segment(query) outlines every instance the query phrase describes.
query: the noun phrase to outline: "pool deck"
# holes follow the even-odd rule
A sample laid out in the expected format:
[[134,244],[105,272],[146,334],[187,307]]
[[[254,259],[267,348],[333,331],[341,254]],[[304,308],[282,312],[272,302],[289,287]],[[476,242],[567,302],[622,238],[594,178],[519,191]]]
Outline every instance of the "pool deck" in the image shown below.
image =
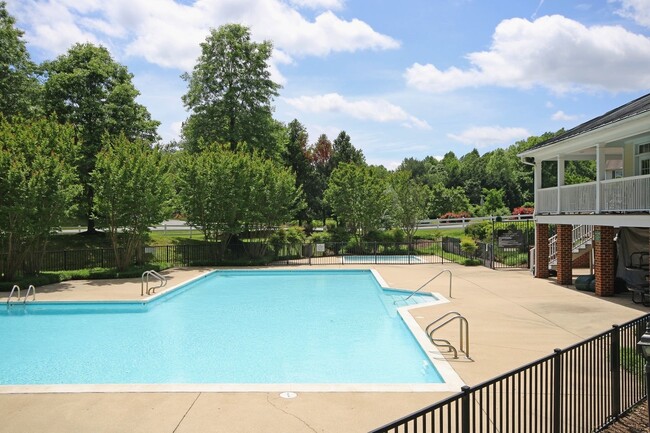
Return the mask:
[[[300,392],[295,399],[283,399],[275,392],[95,392],[91,389],[82,393],[22,393],[0,394],[0,432],[61,432],[78,431],[111,432],[276,432],[280,433],[319,432],[336,433],[365,432],[437,401],[451,393],[407,392]],[[450,360],[450,364],[466,384],[473,385],[551,353],[555,347],[562,348],[610,328],[612,324],[625,322],[650,312],[650,308],[633,304],[627,292],[611,298],[597,298],[593,294],[558,285],[552,280],[533,279],[526,270],[491,270],[481,267],[465,267],[453,264],[419,265],[338,265],[263,268],[268,269],[376,269],[390,287],[414,290],[444,268],[453,272],[452,298],[448,298],[449,285],[447,276],[443,274],[426,288],[447,298],[451,302],[410,310],[416,321],[423,326],[450,311],[458,311],[469,320],[471,359]],[[103,300],[140,300],[140,279],[124,280],[72,281],[36,289],[39,301]],[[170,287],[209,272],[212,268],[166,270]],[[440,335],[458,342],[458,328],[452,326]],[[7,299],[7,293],[0,293],[0,302]]]

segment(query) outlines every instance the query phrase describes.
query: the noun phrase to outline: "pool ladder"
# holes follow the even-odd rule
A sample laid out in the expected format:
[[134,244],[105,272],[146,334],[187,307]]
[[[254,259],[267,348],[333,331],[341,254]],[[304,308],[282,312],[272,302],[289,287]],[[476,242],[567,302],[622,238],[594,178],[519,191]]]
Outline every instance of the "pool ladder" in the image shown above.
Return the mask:
[[417,289],[412,292],[405,298],[399,299],[393,302],[396,306],[400,302],[406,303],[409,299],[434,280],[444,273],[449,273],[449,295],[448,293],[449,298],[452,298],[452,272],[448,269],[444,269],[426,282]]
[[[36,301],[36,291],[34,285],[29,285],[24,297],[21,299],[21,290],[18,285],[14,285],[7,300],[7,309],[14,305],[18,305],[20,304],[25,305],[31,293],[32,296],[32,301]],[[12,302],[12,298],[14,297],[14,293],[17,300]]]
[[[144,296],[145,292],[148,296],[157,289],[166,286],[168,280],[164,276],[154,270],[145,271],[142,275],[141,284],[141,296]],[[151,277],[156,280],[160,283],[156,286],[149,288],[149,278]]]
[[[467,319],[458,312],[453,311],[445,314],[432,322],[426,327],[425,331],[432,343],[438,347],[445,348],[454,354],[454,359],[458,359],[458,353],[459,351],[463,353],[467,359],[471,359],[469,353],[469,327]],[[434,338],[433,334],[438,330],[455,321],[459,321],[460,341],[460,347],[458,349],[447,340],[440,338]]]

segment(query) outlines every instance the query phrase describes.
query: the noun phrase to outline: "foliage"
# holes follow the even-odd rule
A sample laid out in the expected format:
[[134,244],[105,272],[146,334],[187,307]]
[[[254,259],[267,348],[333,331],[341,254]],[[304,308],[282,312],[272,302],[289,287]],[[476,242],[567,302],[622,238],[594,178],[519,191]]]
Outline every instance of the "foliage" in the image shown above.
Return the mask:
[[300,222],[311,219],[315,210],[319,205],[318,201],[322,199],[322,191],[318,190],[315,177],[316,176],[315,169],[311,164],[307,147],[308,139],[308,134],[306,128],[298,120],[294,119],[287,126],[288,139],[283,158],[285,165],[291,168],[295,175],[296,179],[296,187],[300,187],[305,193],[307,205],[298,215]]
[[468,212],[464,211],[463,211],[455,213],[453,212],[448,212],[440,216],[439,219],[455,219],[470,218],[471,216]]
[[487,216],[496,215],[500,216],[504,215],[508,215],[511,213],[504,203],[505,191],[502,189],[483,189],[484,199],[484,204],[479,209],[480,216]]
[[27,120],[15,117],[11,122],[0,118],[0,249],[4,254],[0,256],[0,275],[6,280],[13,280],[18,273],[23,262],[27,262],[26,273],[30,274],[38,271],[40,255],[44,250],[49,235],[60,226],[63,217],[71,211],[74,197],[79,193],[78,179],[74,168],[79,149],[74,140],[74,131],[70,125],[60,125],[52,119]]
[[472,223],[466,226],[464,230],[465,234],[473,239],[481,241],[485,241],[491,238],[492,234],[492,221],[480,221],[482,222]]
[[333,212],[348,229],[358,242],[369,232],[380,228],[382,221],[389,211],[390,198],[387,192],[387,183],[380,175],[370,167],[344,163],[332,172],[328,187],[324,195],[325,200],[331,207]]
[[392,215],[394,221],[406,235],[406,239],[409,244],[411,243],[418,226],[418,222],[427,216],[427,201],[429,194],[427,186],[417,184],[410,176],[408,172],[403,171],[394,173],[391,177]]
[[55,113],[61,122],[74,125],[75,141],[81,144],[81,158],[78,165],[79,178],[84,188],[80,209],[88,221],[88,232],[94,232],[94,223],[92,219],[93,191],[91,184],[91,174],[95,167],[96,157],[102,149],[102,137],[107,133],[113,138],[123,133],[128,140],[141,139],[151,143],[159,138],[156,132],[159,122],[152,120],[148,111],[144,106],[135,101],[139,93],[132,83],[133,76],[128,71],[126,67],[114,61],[106,48],[87,43],[73,45],[67,53],[43,64],[47,80],[44,85],[44,103],[46,112]]
[[5,1],[0,1],[0,96],[0,114],[9,120],[15,116],[31,117],[39,112],[38,99],[40,87],[35,75],[35,66],[31,61],[23,37],[24,32],[15,27],[15,20],[7,11]]
[[429,197],[429,208],[428,213],[431,218],[439,217],[441,218],[445,215],[452,214],[458,214],[468,211],[470,204],[464,190],[460,186],[452,188],[448,188],[441,184],[436,184],[431,189]]
[[242,145],[251,150],[256,150],[274,158],[279,157],[282,150],[278,146],[276,134],[279,126],[272,118],[271,100],[278,95],[279,85],[271,80],[268,62],[272,54],[272,45],[270,41],[258,43],[252,41],[249,28],[238,24],[227,24],[216,29],[212,29],[205,42],[201,43],[201,54],[191,74],[183,74],[182,78],[188,83],[188,90],[182,99],[184,104],[192,113],[183,126],[184,148],[191,152],[201,151],[213,143],[228,144],[232,152]]
[[460,247],[462,252],[468,255],[473,255],[476,251],[478,247],[474,240],[470,238],[465,238],[461,239]]
[[[114,250],[118,270],[125,270],[133,260],[134,254],[142,249],[150,227],[161,223],[169,213],[168,201],[172,191],[167,166],[159,149],[151,147],[141,140],[129,141],[124,134],[114,138],[106,134],[102,143],[102,150],[97,157],[95,169],[91,175],[94,195],[93,215],[99,227],[107,230]],[[138,263],[143,259],[138,256]]]
[[305,242],[306,238],[301,228],[293,226],[288,228],[283,227],[276,230],[269,236],[268,240],[269,244],[274,250],[276,257],[278,256],[281,249],[285,247],[299,247]]
[[359,165],[363,165],[366,163],[364,153],[359,149],[357,149],[352,145],[350,136],[345,131],[341,131],[332,144],[332,154],[329,160],[330,168],[330,172],[337,168],[342,163],[347,163]]
[[[188,223],[201,228],[207,240],[214,242],[221,241],[220,254],[222,258],[226,247],[233,235],[238,235],[246,231],[264,237],[262,244],[264,245],[270,229],[290,221],[304,205],[301,189],[296,187],[295,176],[290,170],[271,160],[264,158],[258,154],[235,152],[223,147],[216,146],[205,150],[199,154],[184,154],[179,161],[178,173],[179,181],[179,199]],[[250,251],[256,256],[263,256],[263,246],[262,250]]]

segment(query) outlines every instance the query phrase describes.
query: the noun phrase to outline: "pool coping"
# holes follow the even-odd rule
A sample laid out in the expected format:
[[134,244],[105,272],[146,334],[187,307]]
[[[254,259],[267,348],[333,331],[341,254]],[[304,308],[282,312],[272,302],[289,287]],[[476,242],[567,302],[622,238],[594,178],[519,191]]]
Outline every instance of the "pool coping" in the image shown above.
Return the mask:
[[[316,393],[359,392],[457,392],[465,384],[437,348],[428,339],[425,332],[415,319],[410,310],[450,302],[438,293],[431,293],[437,300],[397,308],[398,313],[424,353],[443,379],[444,383],[354,383],[350,384],[288,383],[268,384],[264,383],[236,384],[223,383],[145,384],[43,384],[21,385],[0,385],[0,394],[75,393],[114,393],[203,392],[231,392],[235,393],[264,392],[283,392],[287,391]],[[100,304],[139,305],[145,307],[157,300],[178,294],[180,289],[221,270],[215,270],[205,274],[197,276],[147,298],[139,300],[85,301],[34,301],[27,304],[48,305],[74,304],[79,305]],[[372,268],[359,271],[369,271],[383,290],[411,293],[413,291],[390,287],[377,270]],[[351,269],[346,271],[358,271]]]

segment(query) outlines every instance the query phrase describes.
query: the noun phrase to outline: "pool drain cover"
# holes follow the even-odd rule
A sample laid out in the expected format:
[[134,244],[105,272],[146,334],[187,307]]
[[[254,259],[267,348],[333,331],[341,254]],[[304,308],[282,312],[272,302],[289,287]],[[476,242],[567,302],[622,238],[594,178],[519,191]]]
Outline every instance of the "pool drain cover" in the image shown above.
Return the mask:
[[297,394],[294,392],[282,392],[281,394],[280,392],[280,397],[287,399],[292,399],[297,397]]

